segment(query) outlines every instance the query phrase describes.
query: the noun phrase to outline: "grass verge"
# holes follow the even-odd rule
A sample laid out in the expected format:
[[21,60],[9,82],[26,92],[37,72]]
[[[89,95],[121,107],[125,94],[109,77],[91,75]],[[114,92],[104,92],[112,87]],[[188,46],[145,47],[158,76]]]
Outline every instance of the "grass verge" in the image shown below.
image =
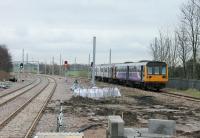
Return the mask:
[[169,88],[170,92],[174,93],[178,93],[190,96],[197,98],[200,98],[200,91],[196,89],[192,89],[182,90],[174,89],[170,89]]
[[88,77],[88,71],[86,70],[83,70],[79,71],[68,71],[67,74],[68,76],[73,77]]

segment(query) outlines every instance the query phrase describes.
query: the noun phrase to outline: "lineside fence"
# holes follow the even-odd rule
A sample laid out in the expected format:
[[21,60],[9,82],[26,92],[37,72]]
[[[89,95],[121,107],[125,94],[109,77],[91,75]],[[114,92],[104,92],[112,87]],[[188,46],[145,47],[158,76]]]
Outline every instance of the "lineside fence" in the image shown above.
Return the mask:
[[184,89],[195,89],[200,90],[200,80],[194,80],[180,79],[169,79],[169,80],[166,86],[168,88]]

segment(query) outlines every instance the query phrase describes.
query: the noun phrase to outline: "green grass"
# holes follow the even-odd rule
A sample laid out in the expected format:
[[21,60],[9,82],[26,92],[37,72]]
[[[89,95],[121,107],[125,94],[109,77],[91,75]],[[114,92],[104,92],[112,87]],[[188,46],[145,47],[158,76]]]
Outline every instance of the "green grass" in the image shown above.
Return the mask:
[[196,89],[192,89],[182,90],[174,89],[170,89],[170,92],[176,93],[180,93],[186,95],[198,98],[200,98],[200,91]]
[[87,70],[83,70],[81,71],[67,71],[67,75],[71,77],[88,77],[88,71]]

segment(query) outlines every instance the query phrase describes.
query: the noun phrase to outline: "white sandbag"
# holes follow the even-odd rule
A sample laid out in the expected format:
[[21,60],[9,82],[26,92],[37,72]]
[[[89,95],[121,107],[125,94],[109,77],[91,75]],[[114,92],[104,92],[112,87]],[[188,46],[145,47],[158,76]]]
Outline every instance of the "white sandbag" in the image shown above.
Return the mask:
[[118,88],[114,87],[116,88],[107,88],[109,87],[103,88],[94,87],[90,89],[82,89],[80,88],[74,89],[74,91],[73,95],[76,96],[86,97],[96,99],[104,98],[109,97],[120,97],[121,95],[121,94]]

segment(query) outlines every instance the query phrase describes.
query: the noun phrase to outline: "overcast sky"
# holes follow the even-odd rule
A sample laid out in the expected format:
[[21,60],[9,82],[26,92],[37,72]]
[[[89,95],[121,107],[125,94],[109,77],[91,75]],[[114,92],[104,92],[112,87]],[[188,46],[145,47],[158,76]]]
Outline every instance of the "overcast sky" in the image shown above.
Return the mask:
[[180,7],[185,0],[1,0],[0,5],[0,44],[6,44],[12,55],[14,61],[21,60],[22,58],[22,50],[24,47],[25,53],[29,53],[29,60],[39,60],[43,63],[45,61],[49,63],[53,55],[55,57],[55,61],[59,61],[59,54],[61,53],[64,60],[68,60],[70,64],[73,63],[76,56],[78,63],[88,63],[88,54],[92,52],[92,40],[93,36],[97,36],[97,63],[107,63],[108,61],[109,49],[112,48],[112,62],[139,61],[137,60],[151,59],[149,45],[152,40],[158,33],[158,29],[165,28],[173,29],[173,27],[177,24],[180,13]]

